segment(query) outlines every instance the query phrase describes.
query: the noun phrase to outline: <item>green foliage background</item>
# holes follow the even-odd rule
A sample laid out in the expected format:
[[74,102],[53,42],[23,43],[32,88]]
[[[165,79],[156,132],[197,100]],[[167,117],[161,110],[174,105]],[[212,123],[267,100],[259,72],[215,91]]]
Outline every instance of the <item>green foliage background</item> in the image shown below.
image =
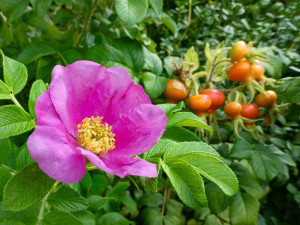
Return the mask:
[[[0,195],[1,199],[0,224],[87,224],[156,224],[253,225],[276,225],[300,223],[298,215],[300,204],[300,180],[298,175],[300,154],[299,108],[300,36],[300,1],[228,1],[114,0],[0,0],[0,47],[3,52],[0,73],[4,82],[0,82],[0,138]],[[122,66],[129,72],[135,82],[144,86],[146,92],[166,113],[169,119],[167,129],[161,142],[142,157],[157,164],[161,172],[158,179],[130,178],[121,179],[96,171],[88,172],[79,183],[69,185],[57,183],[41,172],[28,153],[26,141],[34,124],[34,107],[37,97],[47,88],[53,67],[58,64],[67,65],[78,60],[92,60],[107,67]],[[268,76],[285,81],[275,87],[280,102],[291,102],[290,109],[276,119],[276,123],[269,128],[259,122],[258,127],[263,137],[263,143],[256,142],[246,133],[241,134],[245,140],[237,140],[232,134],[232,129],[224,123],[219,128],[224,145],[220,143],[214,135],[209,146],[201,141],[195,133],[196,128],[212,129],[191,113],[185,110],[183,104],[164,106],[165,99],[162,94],[169,78],[173,78],[172,69],[162,65],[171,66],[166,49],[170,49],[174,61],[181,62],[180,58],[193,45],[200,59],[199,69],[205,69],[204,45],[208,42],[213,50],[223,40],[228,47],[238,40],[255,41],[255,47],[264,48],[273,47],[269,53],[272,63],[266,70]],[[17,106],[9,106],[13,97],[17,98],[26,113]],[[235,175],[239,183],[239,192],[236,184]],[[227,173],[224,177],[215,171]],[[228,84],[224,83],[221,88],[227,88]],[[10,126],[5,125],[8,119]],[[140,186],[139,191],[134,184]]]

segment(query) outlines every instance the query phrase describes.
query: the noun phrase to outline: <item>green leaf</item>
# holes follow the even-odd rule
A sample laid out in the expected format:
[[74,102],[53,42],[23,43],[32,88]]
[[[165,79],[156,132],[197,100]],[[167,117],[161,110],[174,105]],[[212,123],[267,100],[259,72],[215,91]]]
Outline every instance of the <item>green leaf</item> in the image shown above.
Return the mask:
[[193,113],[189,112],[180,112],[176,113],[171,116],[170,117],[167,124],[167,128],[173,126],[185,126],[202,128],[207,130],[211,132],[212,134],[213,130],[212,127],[209,126],[202,120]]
[[162,62],[160,58],[155,54],[149,51],[147,48],[143,47],[143,51],[145,59],[145,69],[148,69],[156,75],[160,75],[162,73],[163,69]]
[[205,46],[204,52],[207,59],[205,70],[207,73],[210,72],[211,67],[213,62],[213,58],[214,58],[212,51],[210,49],[209,43],[206,43]]
[[43,219],[42,221],[43,225],[80,225],[84,225],[82,222],[73,215],[69,213],[61,212],[49,212],[51,213],[46,214]]
[[0,138],[0,147],[1,151],[0,158],[0,165],[5,163],[8,159],[11,153],[12,147],[12,145],[9,139],[7,137],[6,139],[2,139],[2,141]]
[[222,225],[222,224],[219,219],[218,219],[216,215],[212,214],[207,216],[203,225]]
[[249,158],[254,152],[254,146],[250,143],[244,140],[238,140],[234,145],[231,151],[231,156],[235,158],[241,158],[239,159]]
[[[173,75],[173,71],[176,69],[174,65],[172,64],[174,63],[176,63],[179,68],[182,62],[182,59],[178,57],[174,57],[170,56],[165,58],[164,59],[165,69],[170,77],[171,77],[175,76]],[[173,63],[172,62],[173,60]]]
[[114,43],[114,47],[121,51],[124,58],[125,63],[136,72],[140,72],[142,69],[145,63],[143,50],[141,45],[136,41],[132,40],[128,38],[122,38],[120,39],[115,39],[113,45]]
[[169,146],[164,156],[165,159],[171,158],[175,158],[185,154],[188,153],[200,152],[212,154],[219,157],[220,156],[218,152],[213,148],[207,144],[203,142],[180,142],[182,143],[177,143],[173,145]]
[[269,181],[273,179],[277,174],[278,172],[276,159],[277,159],[275,155],[271,153],[270,152],[257,150],[257,151],[254,152],[252,159],[252,165],[255,172],[257,176],[261,179],[265,181]]
[[13,225],[11,224],[16,225],[26,225],[23,223],[18,221],[8,220],[7,221],[1,222],[0,225]]
[[146,14],[148,7],[148,1],[146,0],[116,0],[115,3],[115,5],[116,11],[119,17],[126,23],[130,25],[137,23],[141,21],[142,21]]
[[169,117],[171,115],[175,112],[177,112],[182,110],[184,106],[184,102],[182,101],[181,101],[177,104],[158,104],[157,106],[163,110],[165,114]]
[[[198,69],[199,67],[199,59],[197,54],[194,48],[195,47],[191,47],[186,53],[185,55],[184,62],[185,63],[186,63],[184,66],[184,69],[187,70],[190,68],[192,72]],[[195,64],[194,65],[193,67],[189,67],[189,65],[187,65],[187,63],[191,63]]]
[[11,178],[11,174],[9,170],[5,168],[0,168],[0,199],[2,199],[3,191],[4,187],[10,178]]
[[107,196],[110,197],[118,197],[127,190],[127,189],[130,185],[130,183],[128,182],[119,182],[113,187],[108,186],[110,187],[108,187]]
[[207,201],[206,199],[203,180],[195,169],[187,163],[179,159],[167,159],[161,162],[162,167],[168,176],[180,199],[188,206],[193,208],[207,206]]
[[8,86],[1,80],[0,81],[0,99],[11,99],[10,92],[10,90]]
[[129,195],[125,195],[120,198],[122,199],[120,199],[123,204],[127,207],[130,212],[132,217],[136,217],[139,213],[137,206],[137,205],[136,201],[132,199]]
[[86,56],[88,60],[90,60],[99,63],[104,66],[107,66],[108,63],[114,62],[122,64],[125,64],[125,61],[123,53],[117,49],[107,44],[103,44],[99,45],[96,45],[88,49],[87,52]]
[[50,190],[53,184],[54,184],[54,180],[48,177],[44,172],[40,170],[37,164],[34,164],[27,167],[22,170],[11,179],[7,184],[4,189],[3,196],[3,210],[18,211],[26,208],[38,201],[42,199]]
[[67,187],[62,186],[57,192],[51,194],[48,199],[47,201],[50,206],[59,211],[68,212],[80,211],[86,209],[87,207],[87,203],[86,199],[81,196],[79,196],[81,195],[72,189]]
[[238,181],[235,175],[231,169],[225,164],[222,158],[214,154],[202,152],[195,152],[191,153],[187,153],[176,157],[188,163],[193,166],[195,170],[205,177],[213,182],[218,185],[223,192],[228,195],[235,195],[238,190]]
[[28,105],[29,111],[32,116],[32,117],[36,119],[35,108],[35,104],[37,99],[41,94],[47,90],[45,83],[41,80],[36,80],[32,85],[30,92]]
[[72,214],[85,225],[95,225],[96,223],[95,219],[95,215],[91,212],[87,210],[82,210],[84,211],[73,212]]
[[175,38],[178,36],[178,30],[179,30],[176,23],[170,16],[165,13],[162,12],[161,15],[162,21],[165,26],[173,33]]
[[114,225],[124,225],[135,224],[134,222],[130,221],[120,214],[115,212],[111,212],[102,216],[98,219],[97,224]]
[[22,169],[35,162],[32,158],[29,153],[29,151],[27,147],[27,143],[25,143],[25,144],[21,146],[20,150],[17,156],[16,163],[18,169]]
[[238,176],[239,184],[240,188],[244,190],[249,194],[258,199],[259,199],[264,195],[264,191],[258,181],[253,177],[249,174],[245,174],[245,175]]
[[175,144],[176,143],[170,140],[167,140],[161,139],[157,144],[148,151],[144,153],[144,159],[159,157],[161,157],[166,151],[170,146]]
[[258,200],[252,196],[246,193],[241,193],[239,192],[235,197],[231,205],[230,210],[230,218],[232,225],[256,225],[257,223],[258,212],[259,210],[260,204]]
[[194,133],[184,128],[176,126],[172,126],[168,128],[167,129],[164,133],[162,138],[172,140],[178,142],[183,142],[188,141],[186,142],[193,141],[200,141],[199,137]]
[[268,56],[271,61],[270,63],[264,63],[264,68],[265,68],[267,73],[275,79],[277,79],[281,78],[282,74],[282,70],[283,64],[280,58],[277,57],[272,55],[268,55]]
[[162,223],[161,208],[155,207],[146,207],[148,208],[144,208],[141,213],[141,221],[143,221],[143,225],[161,225]]
[[89,191],[88,189],[88,194],[91,195],[92,195],[96,194],[101,195],[105,189],[107,185],[107,181],[104,175],[102,174],[96,174],[98,175],[94,175],[91,180],[91,185]]
[[168,79],[164,77],[158,76],[149,72],[145,72],[144,74],[143,72],[143,76],[142,80],[144,85],[145,91],[149,96],[151,98],[156,98],[160,96],[163,93],[168,81]]
[[228,196],[226,196],[222,190],[216,185],[210,182],[209,183],[205,185],[206,194],[208,201],[208,205],[211,210],[216,214],[221,212],[225,210],[228,206],[230,202],[229,200],[230,200]]
[[163,6],[163,0],[149,0],[151,6],[154,10],[157,15],[160,16],[161,12],[162,14]]
[[161,206],[163,204],[164,198],[162,194],[157,192],[150,192],[148,191],[147,193],[146,191],[138,201],[139,208],[141,206],[147,206],[152,207]]
[[40,42],[39,43],[35,43],[23,49],[23,51],[18,55],[17,60],[25,64],[27,64],[42,57],[43,56],[51,55],[57,52],[50,46],[44,43]]
[[35,11],[35,14],[40,17],[42,17],[46,15],[51,5],[52,0],[30,0],[31,3]]
[[289,102],[294,103],[299,103],[300,101],[300,77],[297,77],[291,84],[283,93],[285,97]]
[[[6,84],[14,95],[20,92],[24,87],[27,81],[27,70],[24,64],[18,62],[10,58],[5,56],[3,52],[0,50],[1,55],[2,53],[3,65],[3,70],[4,80]],[[3,84],[2,87],[3,89]]]
[[19,107],[14,105],[8,105],[0,107],[0,139],[3,139],[8,137],[17,135],[28,131],[32,129],[35,125],[31,118],[29,114]]
[[0,8],[4,15],[8,18],[9,22],[13,22],[14,21],[21,16],[22,16],[27,7],[29,3],[29,0],[2,0],[0,6]]

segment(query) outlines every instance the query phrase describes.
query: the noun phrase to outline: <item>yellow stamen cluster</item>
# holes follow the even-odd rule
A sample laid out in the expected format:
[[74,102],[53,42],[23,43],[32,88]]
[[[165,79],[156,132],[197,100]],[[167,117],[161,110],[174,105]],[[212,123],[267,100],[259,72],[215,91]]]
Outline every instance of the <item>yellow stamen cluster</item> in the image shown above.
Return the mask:
[[99,117],[99,116],[95,118],[92,116],[93,117],[83,119],[81,123],[77,125],[78,133],[78,140],[81,147],[94,153],[97,155],[104,154],[111,150],[115,148],[115,134],[111,132],[112,127],[107,124],[108,123],[102,124],[101,123],[103,117]]

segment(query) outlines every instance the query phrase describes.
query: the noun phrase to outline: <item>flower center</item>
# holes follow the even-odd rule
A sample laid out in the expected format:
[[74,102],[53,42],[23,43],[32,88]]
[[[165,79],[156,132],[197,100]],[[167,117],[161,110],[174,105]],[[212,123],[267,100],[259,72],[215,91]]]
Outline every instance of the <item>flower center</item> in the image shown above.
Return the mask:
[[111,131],[112,127],[107,124],[108,123],[102,124],[101,122],[103,118],[104,117],[99,117],[99,116],[95,118],[92,116],[93,117],[83,119],[81,123],[77,125],[78,133],[78,140],[80,144],[81,147],[94,153],[97,155],[104,154],[108,152],[109,150],[113,150],[115,147],[115,138],[114,140],[115,134]]

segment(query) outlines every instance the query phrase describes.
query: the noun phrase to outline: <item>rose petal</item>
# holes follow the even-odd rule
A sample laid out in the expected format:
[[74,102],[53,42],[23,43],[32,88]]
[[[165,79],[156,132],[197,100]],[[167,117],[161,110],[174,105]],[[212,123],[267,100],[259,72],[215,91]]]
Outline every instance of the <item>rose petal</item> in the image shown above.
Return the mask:
[[122,178],[123,178],[128,175],[140,176],[151,177],[157,177],[157,172],[156,165],[148,162],[146,160],[138,158],[131,158],[127,160],[128,164],[120,164],[111,161],[102,157],[98,157],[93,153],[89,151],[82,149],[81,148],[82,155],[83,155],[88,158],[91,163],[98,168],[112,175],[116,175]]
[[64,127],[60,127],[38,126],[34,132],[30,136],[27,143],[28,148],[31,156],[39,165],[40,169],[44,171],[48,176],[56,180],[66,183],[74,183],[80,181],[84,175],[86,171],[85,164],[85,160],[80,151],[76,149],[76,145],[74,141],[70,139],[71,136],[67,133]]
[[69,133],[76,137],[77,131],[77,126],[85,117],[98,116],[103,116],[104,104],[109,96],[111,84],[106,68],[96,63],[87,61],[78,61],[66,67],[58,66],[55,67],[52,74],[53,78],[50,87],[50,96],[56,111],[59,115]]
[[145,94],[143,88],[139,85],[135,85],[132,79],[128,73],[124,68],[117,67],[107,68],[111,81],[111,91],[110,96],[107,100],[107,103],[105,108],[106,110],[103,114],[104,117],[103,122],[106,122],[112,125],[119,119],[119,114],[125,112],[134,107],[142,103],[151,104],[149,96]]
[[120,164],[127,163],[126,159],[128,159],[132,156],[136,156],[142,153],[147,151],[155,145],[159,140],[163,134],[165,130],[167,121],[167,117],[163,111],[155,105],[147,104],[142,104],[120,115],[119,120],[114,125],[112,130],[116,135],[115,137],[116,141],[115,143],[116,147],[114,150],[110,150],[105,156],[107,158]]

